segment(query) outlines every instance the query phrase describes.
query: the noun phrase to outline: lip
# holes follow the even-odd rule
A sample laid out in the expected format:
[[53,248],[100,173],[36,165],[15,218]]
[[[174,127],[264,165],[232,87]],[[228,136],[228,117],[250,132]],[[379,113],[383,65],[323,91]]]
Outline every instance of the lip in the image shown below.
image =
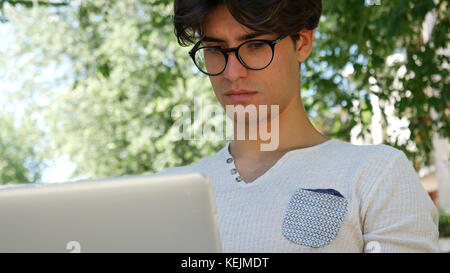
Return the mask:
[[225,96],[232,100],[237,101],[243,101],[251,99],[254,95],[258,93],[259,92],[254,91],[240,90],[230,90],[225,93]]

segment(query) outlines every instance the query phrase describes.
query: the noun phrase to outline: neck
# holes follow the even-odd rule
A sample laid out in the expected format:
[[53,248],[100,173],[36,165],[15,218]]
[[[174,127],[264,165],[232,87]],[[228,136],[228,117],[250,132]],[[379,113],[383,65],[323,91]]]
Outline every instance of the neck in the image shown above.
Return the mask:
[[[305,110],[299,94],[296,98],[291,100],[289,104],[284,109],[280,109],[280,112],[277,117],[270,117],[265,121],[259,123],[250,123],[245,125],[246,135],[246,140],[237,140],[237,126],[235,122],[234,126],[234,139],[230,144],[230,153],[237,158],[245,158],[251,160],[261,160],[270,155],[274,155],[283,154],[290,150],[309,147],[322,143],[329,139],[316,130],[310,121]],[[267,130],[271,133],[271,137],[275,136],[277,128],[272,128],[271,124],[277,124],[273,122],[274,118],[278,118],[278,140],[274,140],[276,149],[268,152],[261,149],[262,145],[271,142],[271,139],[264,141],[258,133],[255,140],[248,140],[247,136],[249,131],[254,130],[258,131],[258,127],[265,123]]]

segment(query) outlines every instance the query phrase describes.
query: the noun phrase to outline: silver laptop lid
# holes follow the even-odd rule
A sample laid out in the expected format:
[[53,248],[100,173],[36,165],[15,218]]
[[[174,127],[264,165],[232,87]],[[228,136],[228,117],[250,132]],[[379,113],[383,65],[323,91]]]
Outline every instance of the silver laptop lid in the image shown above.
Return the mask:
[[213,195],[209,180],[200,173],[165,176],[161,175],[131,176],[118,178],[55,184],[39,184],[0,189],[0,252],[221,252]]

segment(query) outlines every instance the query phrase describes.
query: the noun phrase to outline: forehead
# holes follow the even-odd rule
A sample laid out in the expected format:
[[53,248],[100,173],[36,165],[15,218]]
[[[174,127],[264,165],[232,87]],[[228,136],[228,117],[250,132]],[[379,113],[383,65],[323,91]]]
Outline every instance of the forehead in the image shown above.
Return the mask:
[[221,4],[212,11],[208,15],[205,20],[203,26],[203,34],[204,36],[217,38],[225,41],[240,40],[238,41],[254,38],[251,36],[255,36],[255,33],[261,35],[270,33],[261,31],[256,32],[253,30],[241,24],[232,16],[225,4]]

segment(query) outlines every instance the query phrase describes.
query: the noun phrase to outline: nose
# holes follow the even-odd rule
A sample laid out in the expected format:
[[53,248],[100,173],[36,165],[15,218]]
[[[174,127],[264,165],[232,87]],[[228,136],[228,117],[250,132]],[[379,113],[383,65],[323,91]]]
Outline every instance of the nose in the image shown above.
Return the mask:
[[228,60],[226,68],[222,75],[230,81],[234,81],[240,78],[248,76],[247,75],[247,68],[244,67],[239,61],[236,56],[235,52],[232,52],[228,53]]

